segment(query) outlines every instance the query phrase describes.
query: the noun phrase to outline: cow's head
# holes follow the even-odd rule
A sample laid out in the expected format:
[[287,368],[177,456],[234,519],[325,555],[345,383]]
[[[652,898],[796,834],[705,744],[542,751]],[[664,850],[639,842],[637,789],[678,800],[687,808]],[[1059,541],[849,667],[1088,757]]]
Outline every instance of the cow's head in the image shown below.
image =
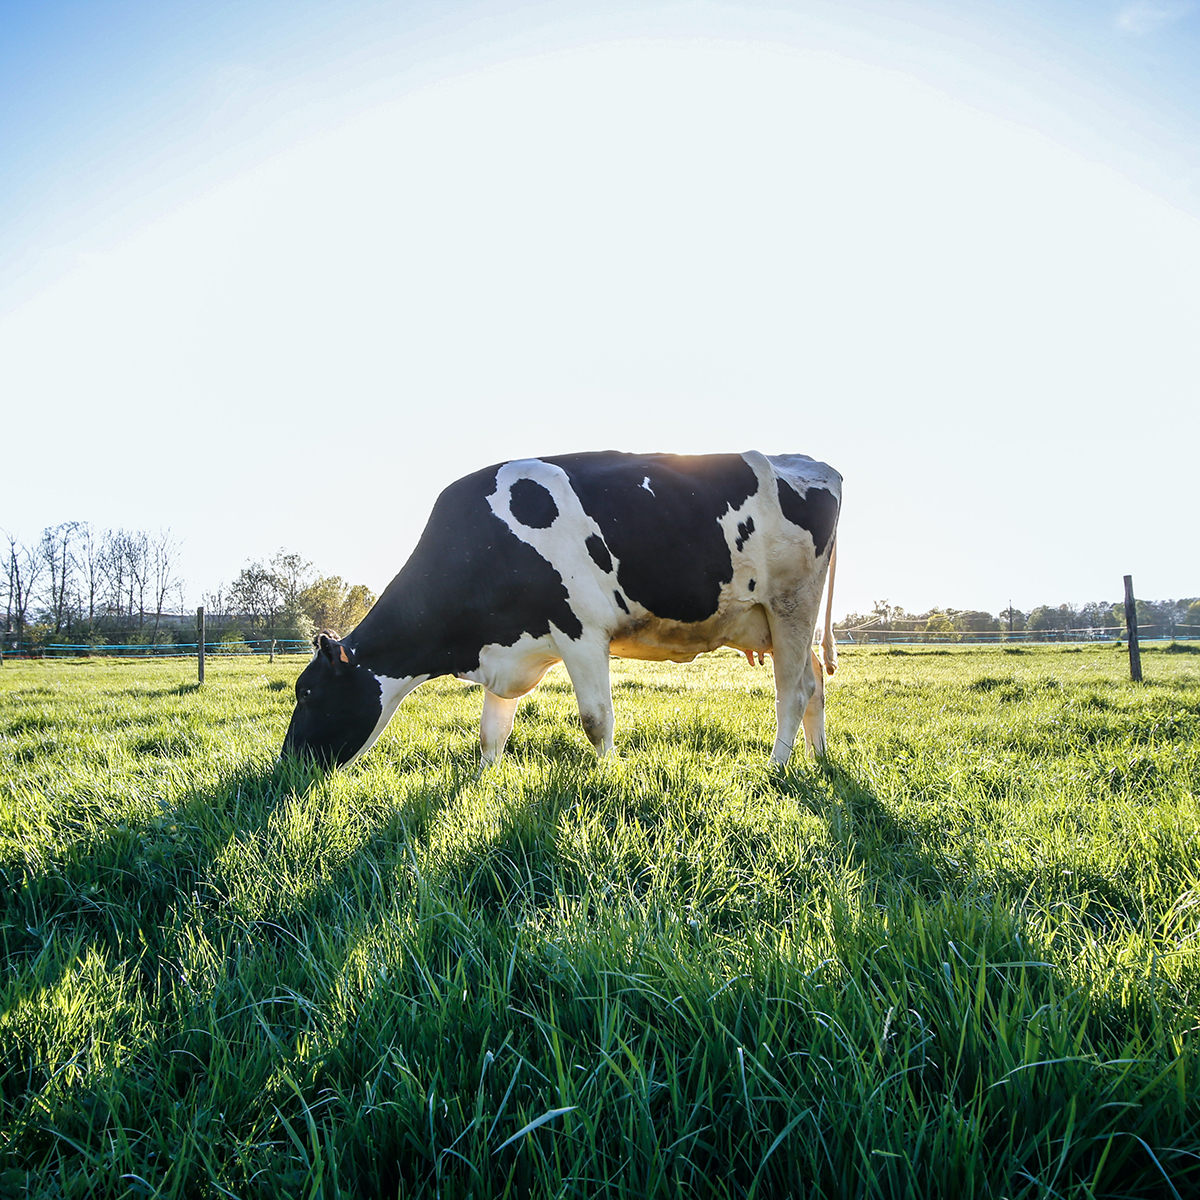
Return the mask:
[[380,683],[369,670],[356,663],[353,649],[342,643],[332,631],[325,630],[314,638],[316,653],[296,682],[296,704],[283,745],[283,755],[308,755],[328,767],[342,765],[354,759],[369,742],[382,713]]

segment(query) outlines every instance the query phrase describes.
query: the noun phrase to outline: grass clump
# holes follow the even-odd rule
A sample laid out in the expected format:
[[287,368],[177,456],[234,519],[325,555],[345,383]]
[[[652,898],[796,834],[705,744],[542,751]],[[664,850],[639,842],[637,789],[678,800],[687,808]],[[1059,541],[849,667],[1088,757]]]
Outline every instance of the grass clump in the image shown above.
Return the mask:
[[482,1196],[522,1195],[984,1197],[1195,1195],[1200,1144],[1197,783],[1200,674],[1185,656],[1160,658],[1149,686],[1129,685],[1109,653],[1028,648],[1021,661],[966,646],[935,655],[849,650],[829,693],[830,758],[769,770],[773,699],[768,675],[723,652],[686,668],[615,664],[619,756],[595,762],[560,670],[521,707],[507,760],[478,775],[478,690],[438,680],[412,695],[376,748],[353,769],[326,776],[277,762],[295,666],[219,661],[198,690],[179,663],[6,664],[0,675],[0,1192],[30,1196]]

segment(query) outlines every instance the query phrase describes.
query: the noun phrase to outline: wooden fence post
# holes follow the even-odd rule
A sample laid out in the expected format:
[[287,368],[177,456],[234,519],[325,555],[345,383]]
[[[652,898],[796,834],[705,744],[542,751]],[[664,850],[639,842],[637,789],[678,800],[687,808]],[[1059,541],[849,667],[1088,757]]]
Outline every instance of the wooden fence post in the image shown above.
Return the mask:
[[203,684],[205,671],[205,611],[203,606],[198,606],[197,613],[198,684]]
[[1125,575],[1124,579],[1125,597],[1125,611],[1129,648],[1129,660],[1131,680],[1135,682],[1142,682],[1136,608],[1131,575]]

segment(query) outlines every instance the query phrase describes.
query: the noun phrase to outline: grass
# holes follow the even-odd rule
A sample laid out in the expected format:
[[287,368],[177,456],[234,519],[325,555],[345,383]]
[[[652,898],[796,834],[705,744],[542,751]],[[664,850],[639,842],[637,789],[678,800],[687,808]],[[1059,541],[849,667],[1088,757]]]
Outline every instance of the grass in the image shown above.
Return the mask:
[[557,669],[522,707],[504,764],[477,775],[479,690],[444,680],[418,690],[360,765],[327,777],[276,764],[298,662],[214,661],[200,690],[187,663],[5,663],[0,684],[0,1194],[16,1196],[457,1196],[1185,1197],[1200,1194],[1200,845],[1200,665],[1189,655],[1145,652],[1146,686],[1126,682],[1126,659],[1111,648],[1029,647],[1021,655],[965,648],[848,651],[829,692],[830,759],[773,773],[765,763],[774,729],[770,673],[726,652],[686,667],[614,664],[619,757],[598,764],[583,738],[565,677]]

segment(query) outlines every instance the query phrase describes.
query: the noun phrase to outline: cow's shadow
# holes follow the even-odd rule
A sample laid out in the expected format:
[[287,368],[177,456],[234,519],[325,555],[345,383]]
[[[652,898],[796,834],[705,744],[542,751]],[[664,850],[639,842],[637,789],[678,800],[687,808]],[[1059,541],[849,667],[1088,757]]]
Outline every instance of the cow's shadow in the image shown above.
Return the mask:
[[768,779],[762,786],[801,805],[823,821],[842,861],[852,864],[878,905],[902,904],[914,899],[927,904],[948,896],[962,902],[1009,909],[1015,914],[1031,905],[1054,905],[1069,896],[1087,895],[1092,904],[1076,919],[1102,930],[1115,920],[1137,926],[1143,921],[1142,900],[1136,889],[1077,862],[1065,874],[1048,868],[1034,856],[1025,855],[1000,862],[984,831],[954,838],[943,827],[936,804],[913,816],[903,815],[881,797],[864,770],[857,769],[850,755],[832,754],[817,762],[791,767]]
[[845,861],[854,864],[865,880],[885,894],[897,887],[910,888],[926,898],[961,889],[965,882],[962,865],[931,844],[930,832],[917,822],[899,816],[885,803],[864,773],[855,770],[851,763],[833,753],[819,760],[788,766],[769,777],[766,786],[779,797],[792,799],[824,821],[830,838]]
[[[545,739],[515,737],[507,769],[519,771],[549,760],[552,770],[526,804],[499,804],[487,833],[441,856],[428,868],[426,882],[474,911],[518,921],[569,899],[577,903],[596,891],[606,902],[627,894],[635,901],[654,888],[653,876],[685,872],[669,862],[668,829],[672,840],[691,817],[683,810],[709,807],[671,794],[664,764],[662,796],[632,795],[596,761],[591,749],[564,731]],[[905,891],[927,898],[973,888],[962,864],[936,846],[927,829],[895,814],[853,765],[831,756],[818,762],[801,761],[782,769],[749,768],[747,789],[758,800],[798,805],[820,819],[828,829],[828,843],[821,855],[823,863],[850,863],[881,901]],[[572,839],[585,835],[575,827],[573,811],[582,804],[600,815],[600,838],[611,836],[584,864]],[[746,861],[738,864],[751,874],[756,852],[771,853],[771,835],[744,827],[738,833]],[[623,846],[619,825],[632,816],[652,847],[641,862]],[[622,742],[620,758],[634,760],[646,753],[642,739],[632,737]],[[710,752],[724,749],[725,731],[719,729],[699,747]],[[703,890],[693,873],[688,883]],[[729,920],[741,919],[731,910]]]
[[[175,1099],[175,1110],[197,1105],[206,1086],[214,1028],[267,1046],[274,1026],[291,1035],[305,1027],[328,986],[322,954],[338,961],[363,935],[363,925],[406,903],[388,892],[415,886],[402,860],[409,846],[475,776],[475,763],[464,757],[443,762],[434,787],[415,786],[365,812],[356,841],[347,853],[329,858],[313,889],[248,901],[238,864],[276,884],[284,872],[264,849],[279,845],[279,831],[328,807],[335,778],[311,764],[262,758],[183,787],[152,815],[91,828],[38,857],[9,854],[0,864],[0,949],[5,967],[6,996],[28,1027],[61,990],[101,1040],[113,1017],[96,991],[97,972],[138,992],[158,1019],[122,1033],[129,1055],[93,1062],[85,1048],[63,1050],[34,1037],[12,1041],[0,1081],[26,1162],[51,1156],[55,1137],[68,1140],[97,1179],[116,1193],[127,1185],[105,1173],[116,1169],[98,1150],[120,1113],[161,1110],[150,1091],[165,1088]],[[167,1061],[171,1068],[150,1088],[130,1063]],[[71,1054],[70,1086],[61,1081],[61,1053]],[[209,967],[197,969],[202,957],[188,951],[197,944],[208,945]],[[252,1088],[245,1098],[248,1113],[256,1102]]]
[[52,987],[66,970],[95,953],[107,960],[142,957],[145,946],[161,947],[187,910],[198,907],[228,918],[232,910],[242,924],[277,930],[281,922],[320,920],[323,894],[336,894],[354,872],[366,869],[378,880],[377,858],[384,843],[393,857],[476,777],[477,765],[464,760],[439,773],[436,786],[411,786],[398,801],[380,804],[367,820],[366,833],[348,853],[324,857],[317,889],[273,897],[260,914],[241,913],[233,879],[239,861],[277,840],[275,824],[297,805],[320,811],[331,774],[309,762],[260,758],[183,788],[151,814],[92,829],[36,858],[11,856],[0,864],[0,951],[11,979],[33,967],[38,988]]

